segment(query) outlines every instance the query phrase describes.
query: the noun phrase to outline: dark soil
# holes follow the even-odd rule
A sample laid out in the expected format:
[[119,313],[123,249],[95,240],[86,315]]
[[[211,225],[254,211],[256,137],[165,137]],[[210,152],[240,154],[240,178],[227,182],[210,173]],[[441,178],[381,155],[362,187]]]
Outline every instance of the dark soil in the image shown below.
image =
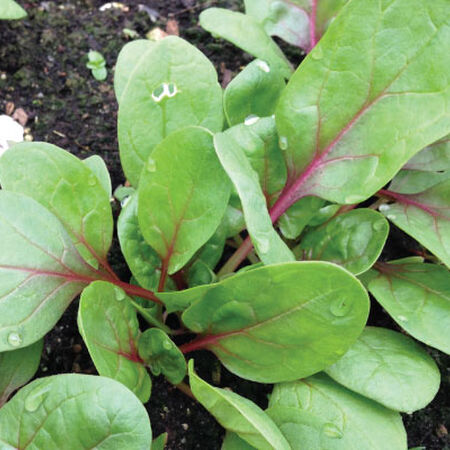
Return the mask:
[[[179,24],[180,35],[202,50],[216,65],[220,79],[224,81],[252,59],[230,45],[212,38],[198,26],[198,14],[205,6],[220,6],[239,10],[243,6],[241,0],[135,0],[123,1],[129,8],[128,12],[113,9],[102,13],[98,8],[107,0],[29,1],[21,0],[30,15],[26,20],[18,22],[0,22],[0,112],[22,107],[28,115],[28,139],[53,143],[83,158],[97,153],[104,158],[110,171],[114,188],[125,182],[118,158],[116,132],[117,106],[112,88],[114,63],[121,48],[129,39],[123,33],[124,28],[135,30],[142,38],[151,29],[158,26],[164,29],[169,18],[175,19]],[[220,449],[223,430],[203,408],[160,377],[153,379],[152,397],[147,405],[155,437],[166,430],[169,434],[168,449]],[[76,325],[77,301],[70,306],[57,325],[45,338],[45,345],[38,377],[67,372],[96,373]],[[439,394],[427,408],[412,415],[404,415],[410,447],[423,446],[430,450],[450,449],[450,443],[446,429],[450,415],[449,396],[449,358],[436,350],[428,349],[439,365],[442,375],[442,385]],[[199,374],[208,381],[220,386],[229,387],[265,408],[270,386],[247,382],[232,375],[208,352],[193,353]],[[390,236],[384,256],[391,259],[410,255],[418,250],[416,243],[394,228]],[[104,83],[96,81],[85,66],[89,49],[99,50],[107,60],[108,78]],[[397,326],[374,300],[369,323],[398,330]],[[129,275],[116,244],[111,253],[111,262],[117,272],[125,278]],[[140,3],[160,14],[155,24],[145,10],[138,9]],[[301,60],[300,52],[289,50],[289,56],[295,64]]]

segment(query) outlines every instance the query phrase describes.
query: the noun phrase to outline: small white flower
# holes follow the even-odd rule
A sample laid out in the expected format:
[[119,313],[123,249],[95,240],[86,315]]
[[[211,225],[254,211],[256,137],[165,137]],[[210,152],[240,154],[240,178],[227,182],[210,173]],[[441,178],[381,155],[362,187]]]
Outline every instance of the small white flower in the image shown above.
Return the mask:
[[24,139],[24,128],[17,122],[8,115],[0,115],[0,157],[9,147],[11,142],[22,142]]

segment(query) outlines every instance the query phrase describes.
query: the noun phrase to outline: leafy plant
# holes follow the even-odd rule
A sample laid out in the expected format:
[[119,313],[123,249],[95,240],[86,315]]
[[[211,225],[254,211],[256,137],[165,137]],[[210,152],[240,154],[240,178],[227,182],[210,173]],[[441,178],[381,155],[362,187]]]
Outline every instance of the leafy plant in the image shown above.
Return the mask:
[[[449,95],[446,74],[450,61],[449,10],[446,0],[342,1],[285,1],[246,3],[247,15],[214,9],[202,12],[201,25],[261,58],[244,68],[223,92],[213,66],[201,52],[174,35],[157,42],[134,41],[122,49],[115,71],[115,90],[119,105],[118,130],[122,166],[131,186],[119,194],[123,206],[116,226],[121,249],[134,277],[123,282],[107,263],[113,232],[111,182],[104,162],[96,156],[82,161],[61,149],[46,143],[18,143],[0,158],[0,352],[0,374],[9,373],[10,383],[0,382],[2,401],[31,378],[44,334],[50,331],[71,301],[81,294],[78,327],[100,376],[62,375],[40,379],[21,389],[0,411],[0,441],[9,448],[61,448],[61,423],[68,424],[75,439],[69,448],[149,448],[152,442],[149,421],[142,406],[151,396],[151,376],[162,375],[185,392],[189,389],[182,381],[188,374],[192,394],[228,430],[222,448],[292,449],[309,448],[344,449],[348,447],[406,449],[406,435],[399,412],[410,413],[427,405],[437,392],[441,378],[435,363],[416,339],[447,353],[450,310],[448,169]],[[209,385],[195,373],[192,359],[187,367],[185,355],[197,350],[210,350],[232,373],[251,381],[276,384],[266,411],[237,394]],[[389,262],[381,255],[389,232],[389,220],[426,246],[420,256]],[[409,336],[367,324],[370,305],[369,291]],[[269,34],[280,36],[310,52],[295,72]],[[287,30],[299,16],[303,24],[292,36]],[[19,374],[13,366],[23,357],[27,362]],[[162,435],[152,445],[161,449],[168,436]],[[88,425],[91,440],[83,440]]]
[[27,16],[26,12],[18,3],[13,0],[2,0],[0,3],[0,20],[16,20],[21,19]]
[[88,53],[88,61],[85,66],[92,71],[91,72],[94,78],[99,81],[104,81],[107,77],[106,61],[101,53],[97,51],[91,50]]

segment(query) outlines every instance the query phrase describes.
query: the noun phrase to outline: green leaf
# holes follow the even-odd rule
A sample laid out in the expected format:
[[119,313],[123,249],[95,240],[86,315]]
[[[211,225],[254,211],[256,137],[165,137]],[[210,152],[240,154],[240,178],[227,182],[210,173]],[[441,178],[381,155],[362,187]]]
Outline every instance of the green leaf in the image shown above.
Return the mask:
[[215,149],[222,165],[232,181],[239,194],[241,200],[248,231],[256,251],[265,264],[270,264],[282,262],[294,260],[292,253],[273,228],[271,219],[267,210],[266,199],[262,190],[258,174],[252,167],[250,162],[246,155],[243,144],[238,140],[240,135],[236,131],[236,126],[224,132],[216,134],[214,138]]
[[[430,3],[417,0],[371,1],[355,0],[348,3],[331,25],[325,35],[295,73],[281,96],[276,113],[278,131],[286,149],[284,153],[290,179],[285,192],[285,198],[291,205],[296,199],[309,195],[315,195],[339,204],[353,204],[363,201],[385,185],[414,154],[449,132],[449,114],[444,105],[450,100],[446,77],[450,61],[450,30],[447,24],[450,13],[447,0],[437,0]],[[422,70],[432,65],[433,71]]]
[[289,78],[292,73],[292,66],[274,41],[268,36],[263,27],[253,17],[221,8],[210,8],[203,11],[200,15],[200,25],[215,36],[219,36],[231,42],[245,51],[258,58],[265,61],[275,70],[282,74],[285,78]]
[[40,340],[35,343],[27,347],[22,348],[18,350],[0,353],[0,409],[14,391],[27,383],[35,374],[39,367],[43,346],[43,340]]
[[91,70],[93,77],[98,81],[102,81],[106,80],[107,76],[107,69],[103,67],[99,68],[96,68]]
[[236,434],[232,432],[227,431],[225,435],[225,438],[222,445],[221,450],[254,450],[255,448],[247,443],[246,441],[242,439]]
[[123,290],[109,283],[101,281],[95,281],[82,291],[78,316],[78,324],[79,330],[87,346],[90,355],[100,375],[115,379],[127,386],[144,404],[149,400],[151,389],[151,380],[143,363],[138,354],[137,343],[140,334],[136,311]]
[[153,291],[157,290],[160,277],[160,271],[161,261],[155,250],[149,245],[146,242],[139,227],[137,211],[138,205],[138,194],[134,194],[127,198],[122,209],[117,222],[117,232],[121,249],[128,266],[138,283],[143,287]]
[[178,311],[184,311],[195,302],[200,299],[208,292],[212,285],[208,284],[209,285],[202,285],[190,288],[182,291],[160,292],[158,294],[158,298],[165,304],[167,312],[170,313]]
[[255,60],[248,65],[230,82],[225,91],[224,96],[224,103],[225,115],[230,126],[244,122],[246,119],[251,120],[253,116],[264,117],[270,116],[274,114],[277,103],[280,96],[285,87],[285,82],[283,76],[277,71],[272,69],[265,61],[259,60]]
[[344,269],[329,263],[321,262],[295,262],[263,267],[231,276],[200,293],[203,295],[184,312],[182,319],[186,326],[197,333],[202,334],[203,345],[197,347],[213,351],[230,371],[246,379],[268,383],[291,380],[310,375],[324,369],[338,360],[356,340],[364,327],[367,318],[369,306],[367,294],[360,283]]
[[268,412],[283,432],[294,450],[312,449],[345,450],[356,448],[360,450],[405,450],[407,446],[406,434],[399,414],[357,394],[341,386],[322,373],[303,380],[276,385],[270,399]]
[[266,32],[272,36],[277,36],[292,45],[308,50],[310,47],[310,24],[311,0],[244,0],[246,13],[255,18],[258,22],[262,24]]
[[208,384],[195,374],[194,369],[194,360],[189,360],[189,376],[191,389],[195,397],[217,420],[224,428],[235,433],[241,438],[250,444],[261,450],[290,450],[290,447],[286,440],[271,419],[255,404],[249,400],[239,395],[227,390],[214,387]]
[[71,237],[77,249],[90,264],[95,266],[99,263],[106,265],[108,251],[111,245],[113,229],[113,222],[109,196],[105,191],[96,175],[79,159],[67,152],[53,145],[44,143],[21,143],[14,146],[14,151],[7,151],[0,159],[0,181],[4,189],[23,194],[36,200],[56,216],[61,222]]
[[121,384],[109,378],[76,374],[64,374],[36,380],[19,391],[0,411],[0,443],[3,449],[22,449],[27,448],[51,450],[80,450],[89,449],[114,450],[118,449],[139,450],[150,448],[152,435],[149,419],[146,410],[134,394]]
[[168,433],[163,433],[153,440],[151,447],[152,450],[164,450],[165,446],[167,443],[168,437]]
[[357,275],[366,271],[375,263],[381,253],[387,238],[389,230],[388,222],[377,212],[370,209],[357,209],[337,216],[318,228],[313,229],[306,233],[300,244],[294,251],[300,259],[329,261],[342,266],[351,272]]
[[43,337],[56,323],[72,300],[78,295],[85,286],[99,276],[81,257],[73,245],[68,235],[57,218],[36,201],[17,193],[1,190],[0,197],[0,352],[12,350],[28,346]]
[[156,148],[149,159],[143,172],[138,192],[138,217],[141,230],[145,239],[156,251],[170,274],[180,270],[203,244],[212,236],[222,220],[229,198],[230,184],[215,154],[212,135],[208,130],[198,127],[189,127],[171,134]]
[[26,11],[17,3],[13,0],[2,0],[0,7],[0,19],[11,20],[21,19],[27,16]]
[[444,138],[434,143],[422,150],[411,159],[406,164],[390,183],[389,188],[392,191],[403,194],[415,194],[426,190],[441,182],[450,179],[450,134]]
[[139,339],[138,346],[139,355],[147,366],[148,365],[155,376],[162,374],[173,384],[178,384],[182,381],[186,374],[186,362],[182,353],[162,329],[152,328],[146,330]]
[[369,282],[369,290],[376,299],[397,323],[412,336],[428,345],[450,354],[450,340],[448,334],[450,323],[450,273],[444,267],[432,264],[409,263],[397,264],[377,264],[376,268],[380,273],[377,278]]
[[107,193],[109,198],[113,197],[112,196],[112,187],[110,175],[107,167],[104,160],[98,155],[93,155],[82,161],[97,177],[101,185]]
[[440,259],[450,268],[450,207],[449,203],[450,185],[450,178],[448,180],[435,185],[425,191],[415,194],[398,194],[387,190],[388,196],[394,199],[396,203],[387,205],[385,203],[378,208],[388,219],[405,232],[414,238],[428,249]]
[[204,284],[208,284],[215,281],[215,274],[213,270],[220,260],[224,250],[226,237],[227,227],[222,223],[214,234],[206,243],[202,248],[194,262],[189,268],[187,275],[188,284],[191,287]]
[[154,43],[143,54],[139,48],[132,47],[136,53],[133,71],[121,95],[118,119],[118,133],[121,161],[125,174],[133,186],[137,186],[142,169],[155,146],[171,133],[187,126],[198,125],[209,129],[213,132],[221,131],[223,124],[222,89],[218,83],[216,71],[210,61],[197,49],[185,41],[175,36],[171,36]]
[[278,224],[283,235],[284,236],[289,239],[296,239],[301,233],[305,227],[316,215],[320,209],[324,206],[325,202],[324,200],[317,197],[308,196],[301,199],[292,205],[279,219]]
[[145,65],[147,59],[151,53],[154,43],[147,39],[140,39],[127,43],[121,50],[116,61],[114,76],[114,88],[117,100],[119,104],[121,103],[123,92],[125,92],[135,72],[140,70],[140,66]]
[[382,328],[366,327],[355,343],[342,358],[325,371],[336,381],[349,389],[373,400],[391,409],[411,413],[424,407],[431,402],[439,389],[440,379],[440,373],[436,364],[426,351],[412,339],[394,331]]

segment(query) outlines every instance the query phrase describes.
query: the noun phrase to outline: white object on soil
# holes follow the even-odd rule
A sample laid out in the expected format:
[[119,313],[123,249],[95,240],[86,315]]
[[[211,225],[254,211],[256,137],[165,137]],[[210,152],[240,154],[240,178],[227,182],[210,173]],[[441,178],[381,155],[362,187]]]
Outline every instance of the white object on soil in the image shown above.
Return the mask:
[[15,143],[24,141],[24,128],[17,122],[8,115],[0,115],[0,156],[10,147],[10,143],[14,142]]

